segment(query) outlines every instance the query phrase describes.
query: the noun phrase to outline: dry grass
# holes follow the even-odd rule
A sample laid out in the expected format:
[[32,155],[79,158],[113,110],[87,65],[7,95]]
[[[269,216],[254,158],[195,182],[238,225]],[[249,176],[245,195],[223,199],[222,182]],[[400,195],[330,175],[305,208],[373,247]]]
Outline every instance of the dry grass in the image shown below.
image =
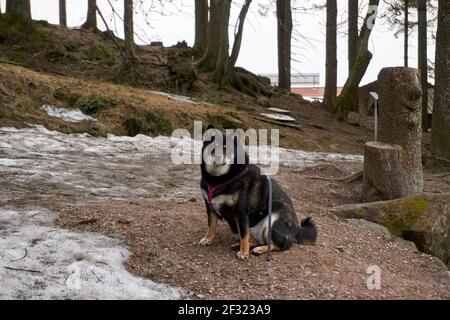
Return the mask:
[[[185,128],[196,120],[201,120],[206,123],[209,114],[226,114],[217,107],[205,104],[196,105],[178,102],[161,95],[156,94],[144,89],[98,81],[88,80],[81,80],[70,77],[46,74],[30,70],[19,66],[0,64],[0,73],[4,75],[0,81],[0,91],[2,103],[0,125],[24,126],[24,122],[43,124],[50,129],[65,132],[88,132],[95,135],[103,135],[107,133],[126,134],[123,122],[129,117],[142,118],[150,112],[163,114],[171,124],[173,128],[181,127]],[[66,123],[58,119],[47,116],[40,108],[43,104],[51,104],[64,107],[70,107],[70,102],[55,99],[55,92],[62,88],[70,88],[70,95],[84,97],[96,97],[112,101],[114,105],[100,110],[94,116],[100,121],[96,122],[74,123]]]

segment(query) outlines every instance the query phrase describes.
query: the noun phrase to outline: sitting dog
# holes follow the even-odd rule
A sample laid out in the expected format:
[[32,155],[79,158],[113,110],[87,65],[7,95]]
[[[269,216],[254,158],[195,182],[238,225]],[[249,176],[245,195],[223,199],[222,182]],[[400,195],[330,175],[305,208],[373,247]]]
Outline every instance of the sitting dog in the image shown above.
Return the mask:
[[[220,139],[204,140],[202,152],[203,158],[201,166],[201,190],[205,202],[208,221],[208,231],[199,244],[204,246],[212,244],[218,221],[224,219],[229,225],[233,233],[238,234],[240,239],[239,248],[237,255],[239,259],[248,259],[251,247],[254,255],[265,254],[268,250],[268,217],[269,181],[267,176],[263,175],[259,167],[253,164],[249,164],[249,157],[245,152],[244,145],[235,137],[232,141],[233,147],[231,151],[227,143],[227,135],[220,133]],[[296,243],[304,244],[315,243],[317,236],[317,229],[311,218],[306,218],[299,223],[291,200],[276,181],[272,180],[272,204],[271,227],[272,251],[279,251],[289,250]],[[216,155],[217,148],[222,148],[221,156]],[[241,155],[244,161],[237,161]],[[210,126],[208,131],[214,129]]]

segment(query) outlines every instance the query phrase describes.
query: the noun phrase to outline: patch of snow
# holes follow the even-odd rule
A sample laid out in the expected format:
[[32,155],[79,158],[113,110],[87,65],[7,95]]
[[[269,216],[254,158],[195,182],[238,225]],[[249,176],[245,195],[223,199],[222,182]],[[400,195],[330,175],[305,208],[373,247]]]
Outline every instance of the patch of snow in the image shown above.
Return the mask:
[[261,113],[262,116],[272,119],[280,121],[292,122],[296,121],[296,119],[292,117],[288,116],[284,114],[271,114]]
[[187,104],[200,105],[198,104],[210,105],[212,105],[208,103],[202,102],[190,97],[173,94],[164,92],[156,91],[151,91],[151,93],[167,97],[169,100],[173,100],[179,102]]
[[[132,137],[121,137],[110,134],[106,138],[94,137],[87,134],[66,134],[48,130],[41,125],[29,128],[20,129],[10,128],[0,128],[0,140],[3,144],[0,150],[0,173],[3,179],[19,187],[34,183],[54,194],[111,197],[119,198],[148,197],[169,197],[169,191],[164,186],[164,181],[174,178],[172,173],[187,170],[186,174],[195,179],[194,172],[199,174],[198,165],[177,165],[171,161],[172,150],[180,144],[199,154],[202,143],[185,137],[179,139],[161,136],[155,138],[143,135]],[[364,157],[357,155],[347,155],[328,153],[310,152],[282,149],[278,149],[279,161],[275,165],[300,168],[307,167],[326,162],[362,162]],[[261,146],[258,150],[258,163],[265,167],[271,161],[276,160],[270,152]],[[185,192],[189,184],[192,193],[198,191],[190,179],[179,183],[185,186]]]
[[59,229],[54,226],[55,214],[44,209],[35,208],[27,210],[7,209],[0,209],[0,299],[176,299],[180,298],[180,289],[157,283],[133,275],[126,271],[123,262],[130,256],[130,252],[125,248],[119,240],[98,234]]
[[45,105],[41,107],[41,109],[46,112],[49,116],[63,119],[64,121],[78,123],[84,121],[96,121],[98,120],[88,115],[85,115],[81,110],[77,109],[70,110],[68,109],[63,108],[59,108],[49,105]]
[[267,109],[273,112],[280,113],[287,113],[287,114],[291,112],[288,110],[277,108],[269,108]]

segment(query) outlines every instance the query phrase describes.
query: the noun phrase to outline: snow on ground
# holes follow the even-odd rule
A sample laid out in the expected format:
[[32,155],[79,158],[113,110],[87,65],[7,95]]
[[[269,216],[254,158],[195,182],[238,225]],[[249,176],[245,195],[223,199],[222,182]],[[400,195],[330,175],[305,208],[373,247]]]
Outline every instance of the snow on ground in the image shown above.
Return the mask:
[[151,93],[167,97],[168,99],[187,104],[191,104],[195,105],[202,104],[197,100],[195,99],[190,97],[172,94],[163,92],[155,91],[151,91]]
[[[192,149],[195,142],[197,153],[201,148],[201,142],[186,138],[178,139],[161,136],[154,138],[142,135],[134,137],[120,137],[109,134],[107,138],[94,137],[87,134],[66,134],[48,130],[41,125],[29,128],[20,129],[12,128],[0,128],[0,173],[8,173],[5,179],[9,178],[16,184],[34,183],[43,184],[60,194],[69,195],[75,192],[90,195],[114,197],[150,197],[164,189],[164,177],[182,169],[194,171],[199,175],[198,165],[180,166],[172,162],[170,156],[174,147],[180,144]],[[312,166],[324,162],[360,162],[364,159],[360,156],[310,152],[297,150],[279,149],[280,165],[301,168]],[[263,152],[262,163],[266,163],[270,155]]]
[[[106,138],[93,137],[87,134],[66,134],[48,130],[41,125],[23,129],[9,128],[0,128],[0,175],[3,182],[17,190],[34,190],[34,196],[49,195],[55,198],[62,196],[68,201],[88,197],[110,197],[129,201],[133,198],[185,198],[197,195],[200,176],[198,165],[179,165],[172,163],[170,155],[175,146],[181,144],[192,148],[195,142],[198,150],[202,143],[187,138],[177,139],[162,136],[154,138],[141,135],[134,137],[121,137],[110,135]],[[21,209],[0,207],[0,298],[43,299],[74,299],[179,298],[179,290],[133,276],[124,270],[123,263],[130,254],[118,240],[92,233],[86,233],[57,229],[53,223],[55,214],[41,208]],[[362,156],[343,155],[280,149],[280,165],[302,168],[315,165],[321,162],[362,162]],[[15,199],[5,194],[4,199]]]
[[123,263],[131,253],[116,239],[92,233],[78,232],[62,229],[57,229],[54,225],[55,214],[40,208],[33,208],[28,210],[0,209],[0,299],[175,299],[180,298],[180,289],[158,284],[146,279],[136,277],[125,270]]
[[68,109],[63,108],[59,108],[49,105],[45,105],[41,107],[41,109],[46,112],[49,116],[63,119],[64,121],[78,123],[78,122],[87,121],[96,121],[98,120],[94,118],[81,112],[81,110],[77,109],[70,110]]

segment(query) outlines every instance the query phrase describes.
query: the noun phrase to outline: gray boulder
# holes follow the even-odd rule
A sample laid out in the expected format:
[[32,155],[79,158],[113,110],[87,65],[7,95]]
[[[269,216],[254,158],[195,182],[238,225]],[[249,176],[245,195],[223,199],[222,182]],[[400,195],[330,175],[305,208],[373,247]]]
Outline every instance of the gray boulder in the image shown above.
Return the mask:
[[333,212],[340,217],[347,219],[362,219],[376,223],[385,226],[393,235],[415,243],[419,250],[437,257],[446,263],[449,256],[450,238],[450,194],[433,194],[393,200],[387,201],[359,204],[347,205],[334,208]]

